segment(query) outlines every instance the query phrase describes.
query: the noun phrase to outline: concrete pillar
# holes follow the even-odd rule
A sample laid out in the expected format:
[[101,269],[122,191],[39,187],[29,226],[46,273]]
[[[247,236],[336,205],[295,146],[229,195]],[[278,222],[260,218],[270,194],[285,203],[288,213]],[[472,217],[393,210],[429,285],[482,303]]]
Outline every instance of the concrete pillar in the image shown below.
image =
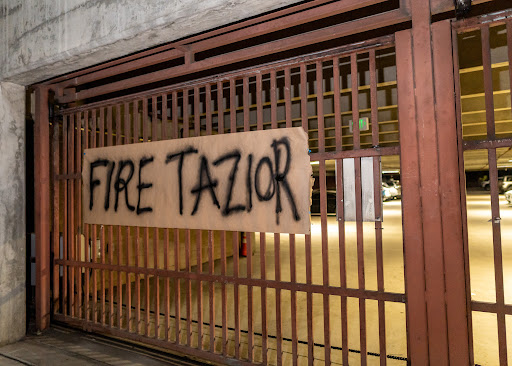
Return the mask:
[[26,315],[26,269],[26,259],[25,194],[25,87],[7,82],[0,82],[0,345],[14,342],[23,337],[25,333]]

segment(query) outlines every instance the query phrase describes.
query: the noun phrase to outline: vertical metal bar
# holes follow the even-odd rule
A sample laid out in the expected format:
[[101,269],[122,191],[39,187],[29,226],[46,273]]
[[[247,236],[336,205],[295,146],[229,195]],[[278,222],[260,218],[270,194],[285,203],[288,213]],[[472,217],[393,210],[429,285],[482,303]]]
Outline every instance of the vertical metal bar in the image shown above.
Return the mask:
[[[277,366],[282,365],[282,330],[281,307],[281,290],[276,288],[275,290],[276,312],[276,342]],[[277,88],[276,71],[272,70],[270,74],[270,85],[271,107],[271,125],[272,129],[278,128],[277,121]],[[274,233],[274,246],[275,268],[275,281],[281,281],[280,268],[280,233]]]
[[[187,323],[187,346],[190,347],[192,346],[192,329],[191,325],[192,311],[192,295],[191,280],[187,278],[186,283],[186,301]],[[189,90],[185,89],[183,92],[183,137],[185,138],[189,137]],[[191,254],[191,234],[190,229],[185,229],[185,257],[187,272],[191,272],[191,264],[190,260]]]
[[167,127],[168,121],[167,108],[168,110],[167,99],[168,98],[167,94],[163,94],[162,97],[162,109],[161,111],[162,115],[161,128],[161,132],[162,140],[166,140],[168,138],[167,135]]
[[[126,328],[129,333],[131,329],[131,276],[129,271],[126,271],[125,275],[126,283]],[[130,103],[124,103],[124,139],[123,144],[131,144],[131,131],[132,121],[130,111]],[[128,266],[130,265],[130,259],[131,231],[129,226],[125,226],[125,236],[126,260],[125,265]]]
[[[175,292],[174,296],[175,306],[175,333],[176,343],[180,345],[181,325],[181,282],[179,277],[176,277],[174,287],[175,285]],[[179,138],[179,131],[178,108],[178,94],[175,90],[172,95],[172,129],[173,131],[172,138],[175,139]],[[180,271],[180,230],[176,228],[174,230],[174,261],[175,271]]]
[[[80,198],[82,194],[81,189],[80,181],[77,177],[72,183],[73,185],[74,195],[73,193],[74,201],[75,219],[73,222],[73,240],[75,255],[75,261],[80,261],[80,253],[81,229],[80,231],[81,223],[81,202]],[[74,117],[75,121],[73,128],[74,137],[73,140],[75,144],[73,148],[73,173],[82,171],[81,166],[82,153],[81,149],[82,149],[80,112],[77,112]],[[75,295],[75,316],[80,318],[81,298],[81,270],[80,266],[75,266],[75,282],[76,286]]]
[[[290,293],[291,321],[292,343],[292,364],[296,366],[298,362],[298,345],[297,322],[296,311],[297,313],[296,292],[293,288]],[[284,91],[285,97],[285,109],[286,127],[288,128],[292,127],[292,115],[291,92],[291,71],[289,67],[284,69],[285,87]],[[289,234],[290,254],[290,280],[292,284],[296,283],[296,239],[294,234]]]
[[[356,205],[356,221],[357,243],[358,271],[358,285],[360,289],[365,289],[364,262],[364,248],[363,229],[362,206],[361,177],[361,158],[355,158],[355,183]],[[360,149],[359,122],[358,83],[357,54],[353,53],[351,56],[351,75],[352,97],[352,111],[353,129],[354,149]],[[365,366],[367,362],[366,339],[366,315],[365,300],[360,297],[359,302],[360,335],[361,365]]]
[[[135,307],[135,333],[139,334],[141,333],[140,326],[141,321],[140,316],[141,308],[140,279],[140,275],[137,271],[135,274],[135,290],[136,294],[135,299],[136,302]],[[134,252],[135,260],[135,265],[137,268],[140,267],[139,259],[140,253],[140,231],[139,227],[135,227],[135,254]],[[138,140],[138,136],[136,137],[134,136],[135,139]]]
[[[135,333],[140,335],[140,315],[141,307],[140,300],[141,302],[140,288],[140,275],[137,271],[135,274],[135,290],[136,294],[135,299],[136,304],[135,305]],[[140,143],[140,117],[139,106],[140,100],[133,101],[133,121],[134,125],[133,130],[133,137],[134,143]],[[134,254],[135,268],[140,266],[139,260],[140,252],[140,231],[139,227],[135,227],[134,231],[135,247]]]
[[[377,273],[377,286],[379,291],[384,292],[383,256],[382,237],[382,201],[380,163],[380,158],[373,157],[373,164],[374,194],[374,214],[376,219],[375,224],[376,255]],[[369,50],[370,91],[371,124],[372,136],[372,146],[379,146],[379,141],[378,108],[377,97],[376,63],[375,49]],[[379,325],[379,340],[380,366],[386,365],[387,358],[386,347],[385,309],[385,302],[379,299],[378,303]]]
[[151,141],[157,141],[159,140],[158,135],[158,113],[157,100],[157,96],[152,96],[151,100],[152,104],[151,103],[152,111],[151,124],[152,132],[151,137]]
[[[67,240],[69,259],[75,260],[75,248],[74,231],[75,219],[74,188],[74,183],[72,180],[68,180],[68,216],[69,214],[68,223],[68,235]],[[74,115],[72,114],[68,116],[68,132],[67,139],[68,143],[67,145],[68,153],[67,151],[68,158],[66,162],[68,175],[74,173],[74,119]],[[70,266],[69,269],[69,282],[70,288],[69,292],[70,310],[70,314],[73,318],[76,312],[75,281],[75,268]]]
[[[459,164],[459,181],[460,203],[460,208],[462,215],[463,241],[463,247],[464,271],[466,300],[465,313],[467,317],[466,328],[467,326],[466,336],[468,343],[468,356],[470,365],[474,365],[473,333],[472,322],[471,299],[471,291],[466,291],[471,287],[470,283],[469,262],[469,246],[468,241],[467,218],[466,190],[465,173],[464,164]],[[452,53],[454,69],[454,74],[456,121],[456,130],[458,143],[457,145],[459,161],[463,161],[464,154],[462,140],[463,142],[462,127],[462,114],[460,83],[459,58],[457,35],[457,30],[452,28]]]
[[59,148],[60,124],[56,122],[53,125],[53,144],[52,149],[53,154],[52,158],[53,164],[53,217],[52,238],[53,261],[52,265],[53,271],[53,314],[58,313],[62,311],[60,304],[60,266],[55,264],[55,260],[60,259],[60,218],[59,214],[60,208],[59,202],[60,190],[60,181],[54,178],[60,173],[60,161]]
[[[509,84],[512,91],[512,73],[511,71],[512,65],[512,21],[509,19],[506,24],[507,36],[507,49],[509,69]],[[512,92],[510,93],[511,101],[512,103]]]
[[[169,325],[170,309],[170,293],[169,289],[170,285],[169,277],[165,277],[165,284],[164,293],[165,299],[164,310],[165,322],[164,320],[165,332],[164,339],[169,342],[170,323]],[[165,228],[164,231],[164,268],[169,271],[169,229]]]
[[[81,242],[81,238],[83,233],[82,218],[82,206],[81,183],[81,177],[75,181],[76,188],[75,189],[77,203],[76,207],[77,213],[77,229],[76,233],[77,261],[82,262],[83,260],[81,252],[82,245]],[[83,146],[82,143],[82,112],[76,112],[76,139],[77,137],[76,146],[76,171],[81,173],[82,167]],[[80,265],[77,269],[78,289],[77,288],[78,317],[81,318],[83,305],[82,300],[82,267]]]
[[113,145],[113,141],[112,120],[112,106],[108,106],[107,109],[107,119],[106,117],[107,123],[107,134],[106,132],[107,137],[106,146],[111,146]]
[[404,259],[405,268],[404,275],[407,298],[407,316],[408,350],[412,364],[419,365],[429,365],[429,350],[425,282],[425,264],[423,242],[422,211],[417,203],[420,196],[420,184],[418,168],[418,125],[417,121],[413,69],[413,63],[412,30],[396,32],[397,91],[400,96],[398,103],[401,161],[401,172],[411,171],[411,174],[405,174],[401,175],[402,191]]
[[[327,218],[326,173],[325,160],[321,160],[319,166],[321,222],[322,260],[323,278],[324,287],[329,285],[328,243]],[[323,61],[316,61],[316,84],[317,106],[318,140],[319,152],[325,152],[325,140],[323,95],[324,91],[323,84]],[[325,361],[326,365],[330,365],[330,324],[329,295],[324,293],[323,298],[324,334],[324,343]]]
[[160,320],[160,284],[159,278],[156,274],[159,267],[159,229],[155,227],[153,230],[153,245],[154,263],[155,275],[153,276],[154,284],[154,318],[155,316],[154,324],[155,322],[154,331],[154,336],[157,340],[159,338]]
[[[155,325],[154,336],[157,340],[159,338],[160,320],[160,279],[156,274],[159,267],[159,229],[155,227],[153,233],[153,247],[154,263],[155,275],[153,276],[154,286],[154,316],[155,318],[154,323]],[[157,97],[153,95],[152,100],[152,116],[151,120],[152,128],[152,141],[159,141],[157,128],[158,126],[158,112]],[[163,118],[163,109],[162,111],[162,120]]]
[[[97,305],[97,270],[92,268],[92,278],[93,284],[92,297],[92,321],[97,323],[97,314],[98,310]],[[91,262],[97,262],[97,226],[92,224],[91,229],[91,236],[90,240],[92,241]],[[91,138],[91,147],[97,147],[96,145],[97,141],[96,137],[97,133],[97,110],[92,110],[92,115]]]
[[[63,257],[65,260],[69,260],[69,252],[68,222],[69,202],[68,191],[68,180],[64,180],[63,185],[63,232],[62,236],[63,244]],[[62,154],[63,152],[62,161],[62,166],[63,174],[69,174],[68,167],[68,132],[69,116],[64,114],[63,119]],[[63,315],[70,315],[69,302],[70,291],[69,290],[70,284],[68,280],[70,276],[69,274],[70,266],[63,266]]]
[[[308,99],[307,84],[307,71],[306,66],[303,62],[300,66],[300,80],[301,112],[302,126],[306,133],[308,133],[309,127],[307,104]],[[308,352],[308,365],[312,366],[314,362],[314,351],[313,328],[313,299],[311,291],[306,293],[307,301],[307,328],[308,342],[307,346]],[[312,268],[311,257],[312,253],[311,248],[311,235],[306,235],[305,238],[306,272],[306,284],[312,284]]]
[[[338,57],[333,57],[333,87],[334,107],[335,129],[335,139],[336,151],[342,151],[342,138],[341,117],[340,94],[340,75],[339,62],[340,62]],[[339,200],[336,202],[340,202]]]
[[[226,284],[222,281],[221,288],[222,323],[222,353],[226,358],[228,355],[228,334],[227,311],[227,301]],[[218,134],[224,134],[224,122],[223,89],[223,84],[220,80],[217,84],[217,92]],[[221,266],[221,275],[226,277],[226,270],[227,266],[226,257],[226,232],[221,230],[220,235]]]
[[[201,280],[198,280],[197,301],[197,306],[198,338],[198,349],[201,350],[203,349],[203,284]],[[194,89],[194,136],[200,136],[200,101],[199,88],[197,85]],[[202,235],[201,230],[196,230],[196,245],[197,267],[196,267],[198,275],[202,273]]]
[[[106,288],[105,283],[105,270],[100,270],[101,280],[101,303],[100,314],[101,324],[105,326],[105,292]],[[100,108],[99,125],[99,147],[103,147],[105,142],[105,123],[104,108]],[[105,229],[104,225],[100,225],[100,260],[103,265],[105,262]]]
[[[261,296],[261,318],[262,338],[261,342],[262,346],[262,363],[267,365],[267,334],[266,301],[266,286],[260,286]],[[263,130],[263,112],[262,89],[262,77],[260,72],[256,76],[256,92],[257,124],[257,130]],[[266,280],[266,274],[265,251],[266,246],[265,233],[260,233],[260,275],[262,280]]]
[[[121,271],[117,271],[117,315],[116,320],[117,326],[120,330],[122,327],[121,320],[122,322],[122,307],[123,303],[122,298],[122,275]],[[121,104],[117,104],[115,112],[116,112],[116,146],[122,145],[121,111]],[[122,227],[118,225],[117,228],[117,265],[121,267],[122,249]],[[127,287],[128,285],[128,281],[126,281]]]
[[[164,323],[165,329],[164,339],[169,342],[170,323],[169,325],[170,309],[170,281],[169,277],[165,277],[165,281],[164,294],[165,298],[164,307],[164,313],[165,319]],[[166,140],[168,138],[167,135],[168,113],[167,115],[168,104],[167,102],[168,98],[168,94],[162,94],[162,127],[161,132],[162,136],[162,140]],[[163,232],[164,238],[164,268],[169,271],[169,229],[165,228]]]
[[37,87],[36,92],[34,155],[35,159],[34,164],[35,168],[34,175],[35,181],[38,182],[35,191],[35,221],[36,247],[36,329],[41,330],[48,328],[50,321],[50,259],[49,255],[50,251],[50,171],[49,166],[50,158],[49,143],[50,145],[49,128],[48,91],[47,87]]
[[[364,253],[363,225],[362,210],[361,170],[361,158],[355,158],[355,183],[356,205],[356,221],[357,243],[358,273],[358,285],[359,289],[364,289],[365,287]],[[366,314],[365,299],[360,297],[359,302],[360,341],[361,359],[361,365],[366,365],[367,361],[366,342]],[[354,122],[359,119],[354,117]]]
[[491,55],[490,42],[489,25],[486,25],[481,28],[482,54],[484,85],[485,97],[486,115],[487,137],[489,139],[494,139],[495,137],[494,103],[493,100],[493,85],[492,74]]
[[351,62],[351,86],[352,108],[352,114],[353,138],[353,149],[360,149],[360,135],[358,119],[359,119],[358,86],[358,81],[357,58],[357,54],[353,53],[350,58]]
[[[235,339],[235,358],[240,359],[240,318],[239,289],[238,284],[234,283],[234,325],[235,329],[234,333]],[[237,129],[237,119],[236,115],[237,111],[236,98],[236,83],[235,79],[230,79],[230,117],[231,127],[230,129],[231,133],[235,133]],[[233,236],[233,275],[234,278],[238,278],[239,274],[239,248],[238,237]]]
[[494,259],[496,298],[496,303],[498,306],[497,317],[498,339],[500,365],[508,365],[507,355],[506,328],[504,308],[504,289],[503,266],[500,217],[497,164],[496,149],[488,149],[489,172],[491,195],[492,226],[493,238]]
[[[319,169],[320,202],[321,221],[322,259],[323,281],[323,285],[327,287],[329,286],[329,254],[328,250],[327,215],[326,170],[325,160],[320,160]],[[330,358],[330,319],[329,298],[329,294],[323,294],[324,339],[325,364],[329,365],[331,361]]]
[[437,122],[437,133],[439,161],[440,205],[442,216],[443,252],[444,258],[446,315],[447,319],[449,363],[470,364],[469,355],[469,335],[467,325],[466,283],[463,275],[465,271],[464,264],[464,237],[461,231],[462,226],[461,193],[460,180],[465,178],[465,174],[460,171],[463,159],[459,159],[457,139],[456,106],[454,91],[454,66],[457,71],[452,56],[453,52],[452,31],[451,23],[447,20],[433,24],[432,29],[433,64],[434,78],[435,114]]
[[[150,333],[150,293],[149,274],[145,273],[144,276],[144,287],[145,293],[144,297],[145,301],[144,307],[145,323],[144,335],[149,337]],[[149,228],[144,226],[143,231],[143,235],[144,257],[144,268],[147,269],[149,268]]]
[[[113,326],[114,306],[114,271],[109,270],[109,284],[108,288],[109,298],[109,319],[108,323],[111,328]],[[107,137],[106,146],[113,146],[113,129],[112,112],[112,106],[107,106]],[[108,239],[107,248],[109,256],[109,263],[113,265],[113,226],[109,224],[108,229]]]
[[[253,319],[253,287],[249,285],[247,287],[247,294],[248,334],[248,361],[252,363],[254,356],[254,342]],[[250,131],[250,100],[249,77],[245,76],[243,80],[243,105],[244,127],[244,131],[246,132]],[[247,278],[252,278],[252,265],[253,267],[252,258],[252,233],[245,233],[246,237],[247,247]]]
[[[210,280],[209,283],[209,311],[210,333],[210,352],[215,353],[215,286],[214,282]],[[211,97],[211,85],[206,83],[205,90],[205,102],[206,124],[206,133],[208,136],[212,134]],[[209,250],[208,254],[209,258],[209,274],[212,275],[214,274],[214,248],[213,231],[208,230],[208,246]]]
[[[144,307],[145,319],[145,324],[144,335],[150,337],[150,288],[149,275],[147,272],[144,276],[144,287],[145,293],[144,297],[145,301]],[[150,129],[148,115],[148,98],[144,97],[142,101],[142,119],[143,141],[144,143],[149,141],[149,133]],[[144,268],[147,269],[149,268],[149,227],[144,227],[143,235],[144,257]]]
[[[109,297],[109,319],[108,324],[111,328],[113,326],[114,308],[114,271],[109,269],[109,285],[108,289]],[[108,243],[109,263],[113,265],[113,226],[109,224],[108,229]]]
[[172,138],[175,139],[179,138],[179,131],[178,110],[178,94],[175,90],[172,94]]
[[[88,267],[85,267],[84,278],[84,318],[89,321],[89,311],[90,283],[90,271]],[[91,225],[85,224],[84,240],[85,262],[90,262],[90,243],[89,245],[90,238],[89,231]],[[84,138],[83,140],[84,150],[89,147],[89,111],[86,110],[84,113]]]
[[[336,203],[338,227],[339,258],[340,280],[340,288],[347,288],[346,279],[345,231],[344,208],[343,169],[343,160],[340,159],[336,161]],[[335,57],[333,60],[333,82],[334,102],[335,124],[336,138],[335,136],[336,151],[343,151],[342,144],[341,107],[340,104],[340,77],[339,58]],[[341,296],[341,325],[342,347],[342,360],[343,364],[348,364],[348,323],[347,300],[346,296]]]

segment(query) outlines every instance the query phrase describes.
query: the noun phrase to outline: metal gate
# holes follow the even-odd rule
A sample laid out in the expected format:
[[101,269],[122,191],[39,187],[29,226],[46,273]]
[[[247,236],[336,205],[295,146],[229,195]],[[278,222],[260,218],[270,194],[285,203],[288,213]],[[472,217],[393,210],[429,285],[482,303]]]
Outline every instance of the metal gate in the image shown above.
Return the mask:
[[507,11],[475,19],[454,23],[453,31],[456,86],[458,104],[457,111],[460,148],[460,158],[466,166],[461,166],[462,188],[462,202],[466,216],[464,221],[466,274],[468,293],[468,303],[469,327],[472,332],[471,362],[476,364],[495,365],[508,365],[510,351],[512,303],[510,288],[512,257],[508,247],[511,223],[509,204],[506,200],[512,155],[512,125],[510,88],[512,84],[512,33],[511,12]]
[[[53,118],[50,129],[51,235],[51,303],[53,319],[96,331],[222,363],[305,364],[406,364],[408,360],[401,200],[386,201],[382,207],[381,166],[387,178],[398,178],[400,170],[397,91],[394,37],[390,36],[355,47],[346,47],[129,96],[61,110]],[[294,126],[302,126],[309,136],[311,162],[316,178],[312,217],[312,235],[219,232],[192,230],[89,225],[82,222],[81,169],[83,150],[87,148]],[[371,157],[374,185],[370,193],[375,205],[375,222],[363,223],[361,164],[362,157]],[[355,172],[355,223],[344,219],[344,159],[353,159]],[[369,130],[361,130],[358,121],[367,117]]]

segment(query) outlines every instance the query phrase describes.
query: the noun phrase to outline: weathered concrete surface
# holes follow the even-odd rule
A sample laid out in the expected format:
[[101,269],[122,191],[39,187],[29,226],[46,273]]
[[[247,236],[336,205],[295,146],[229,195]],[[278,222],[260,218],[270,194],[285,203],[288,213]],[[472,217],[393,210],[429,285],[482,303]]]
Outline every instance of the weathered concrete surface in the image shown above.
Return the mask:
[[26,85],[157,45],[178,39],[298,2],[297,0],[137,0],[0,0],[0,32],[2,40],[0,44],[0,80],[8,80],[22,85]]
[[26,275],[25,268],[26,255],[25,198],[25,87],[3,81],[0,85],[0,345],[13,342],[24,336],[25,332],[25,279]]

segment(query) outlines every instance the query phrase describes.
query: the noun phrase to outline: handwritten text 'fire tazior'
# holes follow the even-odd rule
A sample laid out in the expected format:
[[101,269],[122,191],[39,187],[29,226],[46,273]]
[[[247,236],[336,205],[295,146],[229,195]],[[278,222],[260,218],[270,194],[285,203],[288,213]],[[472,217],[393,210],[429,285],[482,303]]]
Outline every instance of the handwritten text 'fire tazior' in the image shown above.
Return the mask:
[[307,136],[301,128],[282,129],[210,136],[90,149],[85,151],[82,175],[83,184],[84,222],[94,224],[187,228],[196,229],[301,233],[310,233],[309,209],[311,188],[311,167],[309,163]]

